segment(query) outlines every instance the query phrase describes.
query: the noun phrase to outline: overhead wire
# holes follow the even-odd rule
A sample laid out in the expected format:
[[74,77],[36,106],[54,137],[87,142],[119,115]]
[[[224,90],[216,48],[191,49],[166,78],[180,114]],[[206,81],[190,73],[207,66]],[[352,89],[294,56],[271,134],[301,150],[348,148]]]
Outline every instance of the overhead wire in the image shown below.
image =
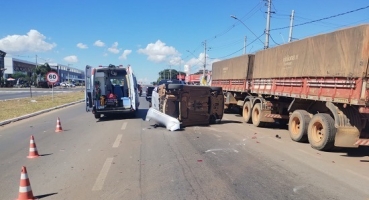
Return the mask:
[[[363,7],[353,10],[342,13],[341,13],[334,15],[330,16],[315,20],[310,21],[303,23],[293,25],[292,27],[300,26],[313,23],[332,18],[344,15],[355,12],[369,8],[369,6],[364,6],[366,7]],[[290,26],[286,26],[284,27],[282,27],[269,30],[271,31],[285,29],[290,28]]]
[[[234,23],[223,31],[210,38],[207,39],[207,42],[210,42],[224,35],[234,28],[236,26],[237,22]],[[246,18],[250,13],[256,10],[257,11],[257,7],[260,6],[261,6],[262,0],[260,0],[252,9],[241,18],[242,19]],[[192,52],[193,53],[195,53],[202,45],[202,43],[198,45]],[[249,17],[253,16],[256,12],[255,12],[253,13],[249,16]]]

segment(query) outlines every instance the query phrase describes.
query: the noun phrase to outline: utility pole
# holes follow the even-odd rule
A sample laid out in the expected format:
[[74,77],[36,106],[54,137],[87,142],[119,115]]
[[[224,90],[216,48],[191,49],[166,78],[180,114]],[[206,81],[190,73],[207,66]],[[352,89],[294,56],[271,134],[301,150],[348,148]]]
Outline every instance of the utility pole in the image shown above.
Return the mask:
[[292,31],[294,16],[294,11],[293,9],[290,17],[290,26],[289,35],[288,42],[291,42],[292,40]]
[[206,41],[205,39],[204,46],[204,55],[205,53],[204,62],[203,76],[204,77],[205,77],[206,63],[206,52],[207,48],[206,45]]
[[171,65],[169,65],[170,70],[169,73],[169,80],[173,79],[172,78],[171,72],[172,70],[171,69]]
[[245,36],[244,41],[244,50],[243,54],[246,54],[246,48],[247,36]]
[[270,28],[270,24],[271,8],[271,0],[267,0],[268,2],[267,6],[268,5],[267,17],[267,21],[265,33],[266,33],[266,38],[265,42],[264,49],[267,49],[269,46],[269,42]]

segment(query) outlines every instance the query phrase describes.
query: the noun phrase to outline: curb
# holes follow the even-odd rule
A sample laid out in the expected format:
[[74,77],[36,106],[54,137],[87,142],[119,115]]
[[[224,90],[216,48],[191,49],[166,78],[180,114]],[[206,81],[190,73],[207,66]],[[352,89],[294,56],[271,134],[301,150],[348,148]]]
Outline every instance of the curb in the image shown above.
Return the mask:
[[29,114],[14,118],[3,121],[0,121],[0,126],[3,126],[10,123],[18,121],[29,118],[35,116],[58,109],[73,105],[79,103],[86,101],[84,100],[80,100],[71,103],[65,104],[51,108],[39,111]]

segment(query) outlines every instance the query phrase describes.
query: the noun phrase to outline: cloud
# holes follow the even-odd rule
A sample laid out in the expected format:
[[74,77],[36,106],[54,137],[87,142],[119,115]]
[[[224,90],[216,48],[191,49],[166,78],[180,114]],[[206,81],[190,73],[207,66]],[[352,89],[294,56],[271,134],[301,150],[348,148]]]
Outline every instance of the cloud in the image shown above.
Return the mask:
[[116,54],[117,54],[121,51],[117,48],[118,46],[118,42],[114,42],[112,46],[109,48],[108,49],[109,52]]
[[82,49],[86,49],[89,47],[87,45],[82,43],[78,43],[77,46],[78,48]]
[[144,49],[142,48],[138,50],[138,53],[147,55],[148,56],[147,59],[154,62],[158,63],[163,62],[168,62],[170,63],[173,59],[176,60],[177,58],[177,61],[179,56],[180,58],[180,55],[176,49],[174,47],[170,46],[166,46],[166,44],[159,40],[158,39],[155,43],[151,43],[147,45]]
[[64,58],[65,61],[69,63],[74,63],[78,62],[78,60],[77,56],[73,55],[69,56],[68,56]]
[[124,50],[121,56],[119,56],[119,59],[124,60],[126,60],[128,55],[131,54],[132,50]]
[[43,52],[52,50],[57,45],[54,43],[49,43],[45,41],[46,37],[42,34],[36,30],[31,29],[26,35],[9,35],[1,39],[0,40],[0,49],[1,49],[6,52],[12,53],[27,52]]
[[[205,54],[201,52],[197,58],[192,58],[184,64],[189,65],[192,67],[197,66],[197,68],[191,68],[194,69],[197,71],[196,69],[203,69],[204,63]],[[221,60],[219,59],[210,59],[208,53],[206,56],[206,69],[211,69],[212,63],[219,61]]]
[[98,41],[95,41],[94,46],[102,47],[105,46],[105,43],[100,40],[96,40]]

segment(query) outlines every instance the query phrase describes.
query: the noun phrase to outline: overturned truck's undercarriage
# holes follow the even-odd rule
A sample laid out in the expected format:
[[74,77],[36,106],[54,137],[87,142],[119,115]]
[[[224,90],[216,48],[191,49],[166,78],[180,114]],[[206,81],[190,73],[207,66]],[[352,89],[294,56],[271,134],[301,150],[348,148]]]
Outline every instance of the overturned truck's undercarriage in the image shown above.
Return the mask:
[[[172,84],[164,84],[157,87],[157,96],[153,94],[153,98],[158,98],[158,105],[149,109],[156,109],[164,114],[162,118],[166,118],[169,116],[175,119],[180,123],[181,127],[200,125],[207,125],[210,123],[215,123],[223,118],[224,104],[224,99],[221,87],[199,86]],[[153,112],[148,112],[147,120],[153,119],[158,122],[161,121],[162,124],[163,119],[155,120],[160,115],[148,116]],[[153,103],[157,99],[152,99]]]

